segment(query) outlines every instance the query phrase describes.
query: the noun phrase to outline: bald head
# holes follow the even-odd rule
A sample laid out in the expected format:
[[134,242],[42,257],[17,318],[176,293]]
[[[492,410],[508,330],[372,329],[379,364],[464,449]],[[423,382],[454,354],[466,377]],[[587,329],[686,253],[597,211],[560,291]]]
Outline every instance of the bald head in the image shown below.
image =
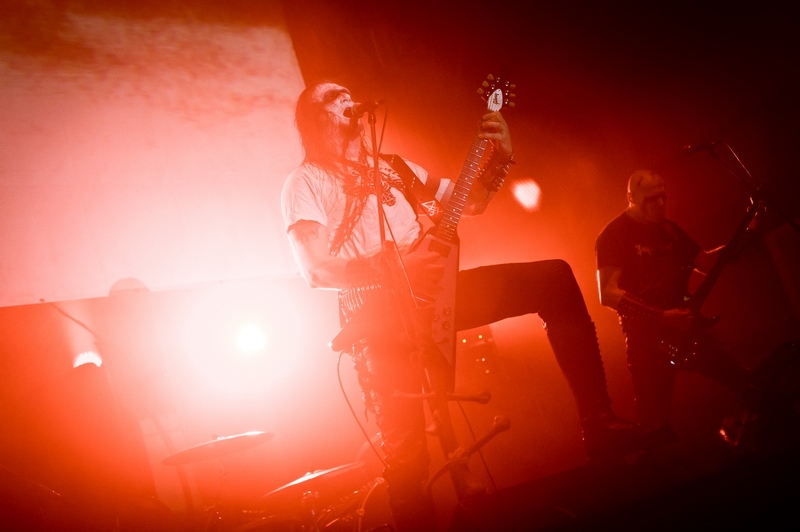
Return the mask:
[[643,187],[647,187],[659,185],[664,185],[664,180],[660,175],[653,171],[645,169],[641,169],[634,172],[630,177],[628,181],[628,188],[627,190],[630,202],[630,196],[634,194]]
[[642,223],[658,223],[665,217],[666,187],[663,178],[655,172],[647,169],[641,169],[634,172],[629,178],[627,195],[629,216]]

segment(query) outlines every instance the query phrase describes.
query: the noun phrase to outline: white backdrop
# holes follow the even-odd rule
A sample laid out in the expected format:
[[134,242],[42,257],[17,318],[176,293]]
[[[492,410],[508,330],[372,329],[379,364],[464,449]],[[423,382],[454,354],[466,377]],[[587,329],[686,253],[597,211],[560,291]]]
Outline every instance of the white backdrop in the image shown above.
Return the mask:
[[0,307],[104,296],[114,287],[122,288],[132,283],[157,291],[225,280],[296,275],[281,223],[278,198],[282,178],[299,162],[301,154],[293,123],[294,102],[304,83],[281,12],[275,8],[273,24],[225,25],[190,19],[138,18],[38,12],[23,14],[27,33],[0,50],[0,246]]

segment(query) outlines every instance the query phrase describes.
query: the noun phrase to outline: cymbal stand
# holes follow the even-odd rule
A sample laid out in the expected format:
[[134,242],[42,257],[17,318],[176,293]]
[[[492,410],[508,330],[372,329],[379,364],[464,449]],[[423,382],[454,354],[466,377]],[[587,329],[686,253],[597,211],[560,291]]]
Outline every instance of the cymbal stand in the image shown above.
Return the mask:
[[319,491],[309,489],[303,492],[300,499],[303,515],[303,519],[306,523],[304,529],[315,532],[319,532],[318,521],[318,509],[317,505],[319,498]]
[[425,396],[428,401],[434,420],[434,425],[428,430],[438,436],[446,463],[427,480],[425,488],[430,491],[434,483],[445,473],[450,473],[457,497],[460,501],[468,497],[480,494],[487,490],[484,486],[473,479],[468,467],[469,458],[482,447],[498,434],[510,428],[510,420],[504,416],[496,416],[492,427],[480,438],[466,448],[458,445],[449,410],[451,401],[468,401],[487,404],[491,397],[490,392],[484,391],[475,395],[454,394],[454,374],[453,367],[437,349],[429,355],[426,365],[426,373],[429,388]]
[[223,511],[223,505],[221,502],[221,494],[223,490],[223,486],[228,474],[222,456],[219,459],[219,471],[217,491],[213,503],[205,508],[206,518],[207,523],[206,528],[206,532],[220,532],[225,530],[225,526],[226,518]]
[[492,426],[483,436],[466,448],[458,447],[455,451],[451,452],[449,458],[445,464],[430,477],[426,484],[426,490],[430,491],[432,486],[444,473],[448,472],[452,473],[454,469],[465,467],[470,457],[493,438],[500,433],[506,430],[510,429],[510,420],[504,416],[496,416]]

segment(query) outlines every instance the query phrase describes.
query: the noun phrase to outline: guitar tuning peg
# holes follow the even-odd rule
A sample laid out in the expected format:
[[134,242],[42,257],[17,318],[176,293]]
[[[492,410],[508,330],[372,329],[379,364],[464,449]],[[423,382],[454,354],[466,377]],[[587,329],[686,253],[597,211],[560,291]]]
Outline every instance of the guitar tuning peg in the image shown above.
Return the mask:
[[488,87],[489,85],[489,83],[488,82],[484,80],[482,84],[483,87]]
[[515,107],[515,102],[510,102],[506,105],[509,107]]
[[487,77],[488,80],[493,80],[495,79],[493,75],[492,74],[488,74]]
[[479,95],[483,95],[484,94],[484,90],[482,88],[478,88],[477,91],[477,92]]

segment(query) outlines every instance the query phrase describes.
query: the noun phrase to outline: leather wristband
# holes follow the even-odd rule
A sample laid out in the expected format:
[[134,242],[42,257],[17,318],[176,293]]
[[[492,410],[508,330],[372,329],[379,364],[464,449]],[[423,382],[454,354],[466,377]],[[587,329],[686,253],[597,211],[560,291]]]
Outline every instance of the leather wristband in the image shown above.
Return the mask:
[[491,158],[484,171],[479,178],[485,188],[491,192],[497,192],[502,186],[506,177],[510,170],[510,166],[516,162],[513,153],[506,158],[495,153]]

